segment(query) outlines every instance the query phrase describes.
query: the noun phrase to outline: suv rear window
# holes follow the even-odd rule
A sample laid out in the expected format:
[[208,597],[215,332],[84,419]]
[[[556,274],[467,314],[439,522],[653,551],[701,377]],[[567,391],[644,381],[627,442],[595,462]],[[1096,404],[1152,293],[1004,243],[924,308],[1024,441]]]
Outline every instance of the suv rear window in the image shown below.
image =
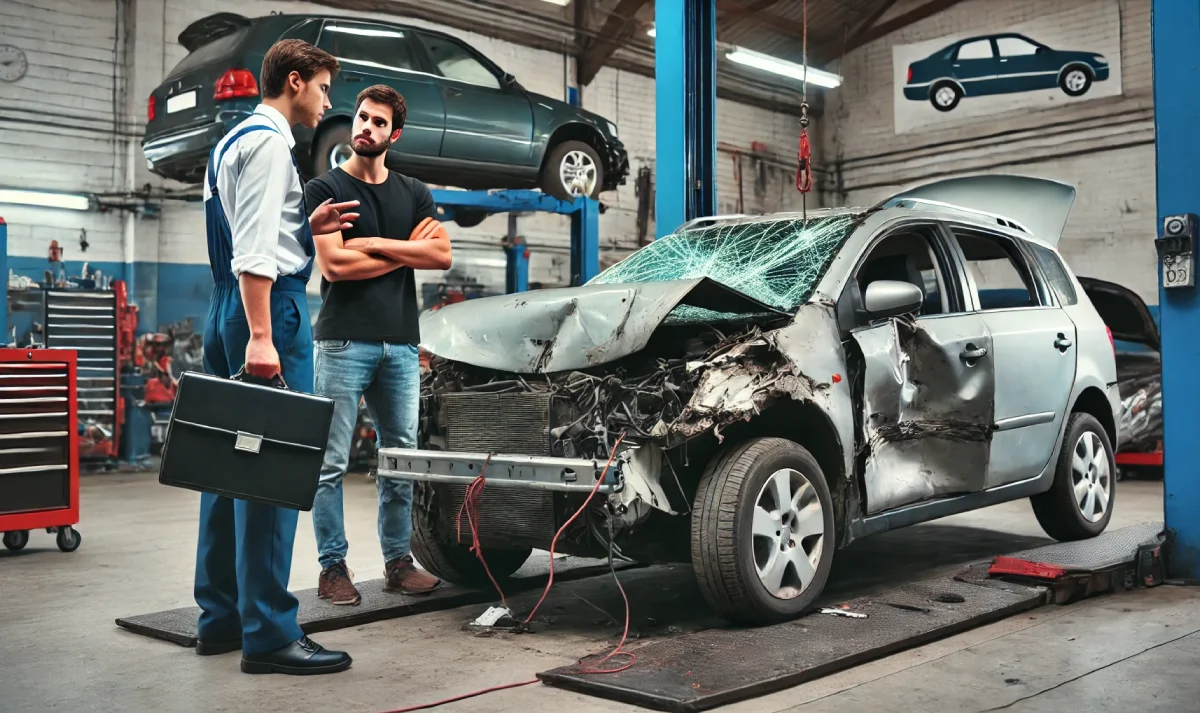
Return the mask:
[[241,27],[198,48],[189,54],[174,67],[169,74],[169,78],[175,77],[212,63],[226,59],[235,52],[241,42],[250,31],[251,27]]
[[1029,242],[1032,252],[1046,279],[1056,294],[1058,299],[1063,306],[1069,306],[1077,304],[1078,300],[1076,290],[1059,257],[1056,253],[1044,247]]

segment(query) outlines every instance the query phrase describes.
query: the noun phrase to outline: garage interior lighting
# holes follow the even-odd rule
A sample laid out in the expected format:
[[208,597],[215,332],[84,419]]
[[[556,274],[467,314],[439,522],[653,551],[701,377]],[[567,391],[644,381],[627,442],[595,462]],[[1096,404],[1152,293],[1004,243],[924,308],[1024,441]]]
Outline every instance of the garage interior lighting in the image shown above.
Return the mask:
[[[726,54],[726,58],[734,62],[801,81],[805,79],[806,66],[735,46]],[[814,85],[831,89],[839,86],[842,82],[842,77],[825,71],[809,67],[807,71],[807,82]]]
[[544,0],[547,2],[560,6],[565,6],[569,4],[571,0]]
[[86,211],[90,209],[90,198],[86,195],[14,189],[0,189],[0,203],[51,208],[57,208],[81,211]]
[[652,25],[647,31],[647,34],[651,37],[655,37],[656,35],[656,27]]

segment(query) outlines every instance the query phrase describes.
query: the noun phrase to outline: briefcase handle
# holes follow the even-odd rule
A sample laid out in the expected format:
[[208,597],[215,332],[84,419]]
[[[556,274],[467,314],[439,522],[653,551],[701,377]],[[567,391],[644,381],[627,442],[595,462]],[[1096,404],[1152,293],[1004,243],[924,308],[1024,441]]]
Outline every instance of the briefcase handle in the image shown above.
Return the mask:
[[252,375],[245,371],[245,366],[243,365],[236,374],[230,379],[244,382],[286,390],[290,390],[280,373],[269,379]]

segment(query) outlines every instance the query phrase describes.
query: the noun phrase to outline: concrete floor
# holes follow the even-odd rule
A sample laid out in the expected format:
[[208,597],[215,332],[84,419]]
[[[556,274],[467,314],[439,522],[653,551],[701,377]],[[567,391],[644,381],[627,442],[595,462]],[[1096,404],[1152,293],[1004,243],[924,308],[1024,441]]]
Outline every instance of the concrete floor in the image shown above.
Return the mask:
[[[190,605],[197,495],[157,485],[154,473],[86,476],[83,483],[83,544],[75,554],[58,553],[52,536],[35,532],[23,553],[0,553],[0,711],[172,712],[321,710],[379,712],[521,680],[613,645],[621,610],[613,581],[604,577],[557,585],[546,602],[551,622],[536,635],[477,637],[460,628],[484,609],[477,606],[387,621],[316,635],[321,644],[350,651],[356,660],[350,672],[325,677],[245,676],[238,671],[238,654],[200,659],[189,649],[127,633],[112,623],[118,617]],[[1200,590],[1161,587],[1098,598],[1067,607],[1046,607],[772,695],[720,709],[742,713],[797,711],[1051,711],[1200,710],[1200,680],[1193,674],[1200,661]],[[957,569],[962,563],[1047,542],[1026,501],[1021,501],[864,540],[838,555],[828,591],[831,600]],[[634,605],[634,628],[648,637],[709,626],[686,567],[662,567],[622,574]],[[471,711],[634,711],[632,707],[535,685],[445,706],[447,713]],[[382,561],[375,532],[374,486],[362,476],[351,479],[346,498],[351,567],[361,581],[382,576]],[[1126,480],[1120,484],[1112,528],[1162,518],[1161,483]],[[318,571],[310,517],[301,516],[292,577],[293,589],[314,588]],[[514,596],[514,609],[527,611],[538,593]]]

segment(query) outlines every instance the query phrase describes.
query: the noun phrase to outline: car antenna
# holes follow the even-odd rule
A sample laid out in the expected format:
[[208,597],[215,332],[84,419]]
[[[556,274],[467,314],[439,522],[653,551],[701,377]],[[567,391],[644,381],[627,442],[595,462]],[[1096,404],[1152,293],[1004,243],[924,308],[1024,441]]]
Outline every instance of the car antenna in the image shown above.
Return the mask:
[[801,129],[799,138],[798,159],[798,166],[796,176],[796,187],[802,196],[802,215],[805,229],[807,226],[807,194],[813,186],[811,167],[811,148],[807,131],[809,125],[807,95],[807,0],[803,0],[802,29],[802,41],[803,65],[804,69],[802,77],[802,100],[800,110],[800,123]]

